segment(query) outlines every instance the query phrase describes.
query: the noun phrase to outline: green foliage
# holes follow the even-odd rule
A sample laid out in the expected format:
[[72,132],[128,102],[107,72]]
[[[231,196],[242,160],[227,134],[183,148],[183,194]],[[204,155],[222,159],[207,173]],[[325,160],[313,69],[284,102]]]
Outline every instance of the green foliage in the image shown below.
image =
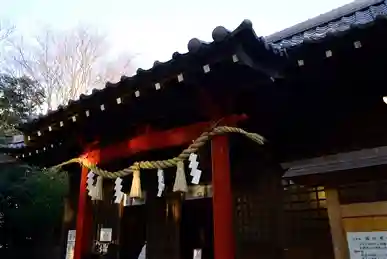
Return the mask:
[[3,245],[8,244],[9,248],[38,244],[49,242],[53,240],[60,230],[63,213],[63,199],[68,190],[67,173],[48,170],[41,171],[41,170],[24,165],[9,165],[2,169],[0,176],[0,203],[4,216],[4,223],[1,232],[6,235],[3,238]]

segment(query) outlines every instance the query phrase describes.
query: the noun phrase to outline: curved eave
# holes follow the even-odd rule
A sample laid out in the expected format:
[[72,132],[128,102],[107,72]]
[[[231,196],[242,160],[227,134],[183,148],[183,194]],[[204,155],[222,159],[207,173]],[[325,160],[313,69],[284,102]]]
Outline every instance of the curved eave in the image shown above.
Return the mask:
[[[193,67],[202,66],[213,63],[225,58],[233,58],[231,53],[237,52],[238,47],[242,47],[243,51],[249,55],[253,55],[253,59],[258,59],[273,64],[281,59],[282,52],[273,48],[265,43],[264,39],[256,36],[250,21],[244,20],[238,28],[231,32],[222,27],[215,28],[212,34],[214,41],[210,43],[203,42],[195,38],[190,40],[188,44],[188,53],[182,54],[177,52],[173,53],[171,60],[164,63],[155,61],[153,67],[147,70],[138,69],[136,75],[130,77],[122,76],[119,82],[115,83],[108,82],[105,88],[100,90],[94,89],[90,95],[81,95],[78,100],[70,100],[66,106],[61,106],[56,110],[48,113],[20,126],[20,130],[25,133],[39,130],[40,126],[56,122],[57,119],[70,111],[79,109],[84,105],[88,103],[96,103],[100,102],[108,95],[113,95],[119,92],[124,92],[135,97],[140,93],[143,88],[152,85],[161,84],[166,80],[172,77],[177,77]],[[225,57],[225,55],[230,55],[230,57]]]

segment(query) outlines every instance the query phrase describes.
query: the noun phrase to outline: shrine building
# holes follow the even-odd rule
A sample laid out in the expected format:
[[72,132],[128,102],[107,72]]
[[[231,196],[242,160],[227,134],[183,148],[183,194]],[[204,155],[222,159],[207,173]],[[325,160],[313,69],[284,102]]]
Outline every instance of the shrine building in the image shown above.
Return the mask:
[[[109,254],[110,258],[137,259],[142,250],[148,259],[203,259],[242,259],[259,258],[312,259],[386,258],[387,247],[380,240],[387,239],[387,100],[387,47],[387,0],[354,1],[354,2],[266,37],[257,36],[250,21],[245,19],[233,32],[219,26],[213,30],[211,43],[194,38],[188,42],[188,53],[173,53],[170,62],[157,62],[148,70],[138,69],[134,77],[123,76],[119,82],[108,82],[105,88],[97,90],[20,126],[26,144],[8,149],[11,156],[30,164],[47,168],[58,165],[69,174],[70,191],[66,201],[63,226],[63,258],[85,259],[91,254]],[[377,248],[356,246],[362,238],[380,241]]]

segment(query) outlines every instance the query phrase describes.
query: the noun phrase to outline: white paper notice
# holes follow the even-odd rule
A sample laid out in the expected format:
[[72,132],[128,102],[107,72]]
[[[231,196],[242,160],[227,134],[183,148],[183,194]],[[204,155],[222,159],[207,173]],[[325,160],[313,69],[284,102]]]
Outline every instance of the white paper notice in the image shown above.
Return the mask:
[[74,255],[75,242],[76,236],[76,230],[69,230],[68,233],[67,243],[66,250],[66,259],[73,259]]
[[100,233],[100,241],[103,242],[111,242],[112,240],[112,229],[110,228],[101,228]]
[[347,232],[347,238],[350,254],[350,259],[387,259],[387,231],[381,232]]

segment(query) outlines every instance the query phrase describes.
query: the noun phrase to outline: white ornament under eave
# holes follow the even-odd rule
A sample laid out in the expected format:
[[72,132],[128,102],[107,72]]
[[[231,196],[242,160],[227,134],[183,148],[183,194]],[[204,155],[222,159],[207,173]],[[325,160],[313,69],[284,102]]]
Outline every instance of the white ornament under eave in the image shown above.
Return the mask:
[[190,174],[193,177],[191,181],[192,184],[199,184],[202,172],[202,171],[198,169],[199,163],[197,160],[198,156],[196,154],[192,153],[191,153],[189,157],[189,162],[190,160],[189,167],[191,169]]

